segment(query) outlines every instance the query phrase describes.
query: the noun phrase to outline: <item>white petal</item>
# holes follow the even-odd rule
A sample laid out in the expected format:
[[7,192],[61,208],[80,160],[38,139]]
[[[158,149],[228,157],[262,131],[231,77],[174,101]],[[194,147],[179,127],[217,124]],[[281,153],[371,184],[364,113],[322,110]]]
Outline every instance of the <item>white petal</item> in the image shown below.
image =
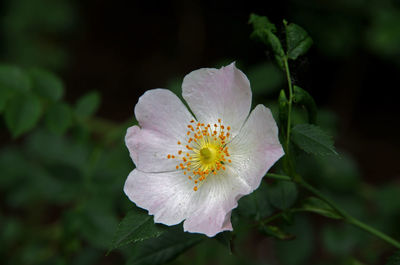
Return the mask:
[[128,129],[125,139],[128,148],[132,158],[137,168],[143,171],[152,172],[175,170],[176,162],[167,158],[168,153],[176,155],[181,147],[177,144],[178,140],[183,142],[186,136],[187,126],[193,118],[193,117],[178,97],[170,91],[165,89],[154,89],[148,91],[140,97],[135,109],[135,115],[141,128],[134,126]]
[[251,113],[239,134],[229,143],[229,150],[232,162],[228,165],[233,168],[242,179],[251,186],[253,190],[259,186],[262,178],[274,163],[280,159],[284,154],[284,152],[278,138],[278,129],[275,121],[269,109],[262,105],[258,105]]
[[240,197],[250,192],[251,188],[237,176],[227,170],[225,174],[211,175],[202,186],[199,187],[197,191],[193,191],[194,183],[188,180],[186,176],[180,171],[160,173],[146,173],[135,169],[129,174],[124,187],[124,191],[131,201],[133,201],[136,205],[149,211],[149,214],[154,215],[155,222],[170,225],[175,225],[186,219],[184,223],[184,230],[190,232],[202,233],[211,237],[222,231],[233,229],[230,220],[231,210],[237,207],[237,202]]
[[251,188],[244,182],[233,172],[228,169],[226,171],[222,171],[221,174],[214,175],[210,175],[204,183],[200,187],[191,201],[191,207],[195,207],[195,211],[184,221],[184,230],[190,232],[203,233],[210,237],[214,237],[217,233],[228,230],[232,230],[232,226],[230,221],[231,211],[238,206],[237,202],[239,198],[251,192]]
[[130,153],[132,159],[138,169],[145,172],[153,172],[172,171],[176,170],[177,160],[167,158],[168,154],[172,154],[176,155],[181,148],[182,150],[182,145],[178,145],[176,140],[157,131],[149,129],[141,129],[137,126],[133,126],[128,128],[125,141]]
[[208,68],[199,69],[192,72],[185,76],[182,86],[182,95],[197,118],[199,122],[210,123],[217,123],[218,119],[222,120],[223,125],[232,127],[231,133],[233,136],[239,131],[250,111],[251,105],[251,91],[249,81],[246,77],[233,63],[220,69]]
[[124,191],[131,201],[135,203],[137,206],[148,210],[150,215],[154,215],[155,222],[170,225],[174,225],[181,222],[192,212],[194,207],[190,208],[190,200],[195,193],[193,190],[193,182],[189,181],[185,175],[180,171],[160,173],[147,173],[134,169],[129,175],[125,183]]

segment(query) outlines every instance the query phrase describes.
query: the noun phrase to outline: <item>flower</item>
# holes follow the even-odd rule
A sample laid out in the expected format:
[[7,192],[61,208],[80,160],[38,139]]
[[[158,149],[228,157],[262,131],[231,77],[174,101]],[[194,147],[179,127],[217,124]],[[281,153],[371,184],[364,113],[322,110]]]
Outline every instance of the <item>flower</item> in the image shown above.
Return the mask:
[[226,230],[233,230],[230,220],[231,212],[237,205],[237,201],[257,188],[266,172],[284,153],[278,138],[278,129],[269,109],[262,105],[257,105],[249,115],[251,104],[251,93],[250,84],[246,76],[233,63],[220,69],[205,68],[194,71],[185,76],[182,86],[182,95],[195,116],[191,114],[179,98],[167,89],[153,89],[144,93],[135,107],[135,115],[140,125],[128,128],[125,140],[136,168],[129,174],[124,187],[124,191],[131,201],[154,216],[154,221],[168,225],[175,225],[185,220],[183,226],[185,231],[205,234],[210,237]]

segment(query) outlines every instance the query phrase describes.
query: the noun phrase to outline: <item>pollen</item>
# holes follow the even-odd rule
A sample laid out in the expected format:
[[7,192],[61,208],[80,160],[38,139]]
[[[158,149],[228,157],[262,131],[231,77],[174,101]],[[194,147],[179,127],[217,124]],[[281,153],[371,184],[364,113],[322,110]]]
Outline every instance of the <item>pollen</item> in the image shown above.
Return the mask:
[[166,159],[177,158],[176,170],[183,170],[183,175],[192,174],[186,178],[193,183],[194,185],[193,191],[197,191],[207,180],[207,178],[217,175],[220,170],[224,171],[232,161],[227,159],[226,157],[230,156],[227,144],[230,139],[230,126],[223,125],[222,119],[217,119],[219,123],[207,123],[207,124],[193,120],[187,125],[188,130],[185,139],[180,139],[177,143],[178,145],[182,145],[187,149],[184,151],[178,150],[176,155],[168,154]]

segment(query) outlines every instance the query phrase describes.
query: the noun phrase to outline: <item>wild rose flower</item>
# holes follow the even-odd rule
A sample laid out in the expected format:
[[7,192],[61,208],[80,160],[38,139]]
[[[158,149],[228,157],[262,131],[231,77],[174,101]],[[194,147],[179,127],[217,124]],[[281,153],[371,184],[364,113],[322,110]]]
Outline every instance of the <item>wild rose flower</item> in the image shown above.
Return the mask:
[[247,78],[233,63],[220,69],[206,68],[196,70],[185,76],[182,86],[182,95],[195,116],[191,114],[178,97],[167,89],[152,89],[143,94],[135,107],[135,114],[140,126],[133,126],[128,129],[125,140],[136,168],[129,174],[124,187],[124,191],[131,201],[139,207],[146,209],[154,218],[155,222],[173,226],[184,220],[184,231],[202,233],[211,237],[222,231],[233,230],[230,219],[232,210],[238,206],[237,201],[257,188],[266,172],[284,153],[278,138],[278,129],[269,109],[260,104],[249,114],[251,106],[251,89]]

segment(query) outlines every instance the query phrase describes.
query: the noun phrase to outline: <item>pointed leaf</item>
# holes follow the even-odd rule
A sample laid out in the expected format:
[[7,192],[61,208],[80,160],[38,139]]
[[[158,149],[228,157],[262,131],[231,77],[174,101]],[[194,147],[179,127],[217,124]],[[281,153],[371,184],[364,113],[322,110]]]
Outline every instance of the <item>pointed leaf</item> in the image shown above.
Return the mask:
[[61,99],[63,95],[64,91],[64,87],[62,81],[54,74],[43,69],[33,68],[28,71],[32,81],[32,90],[36,92],[36,94],[43,98],[48,99],[52,101],[57,101]]
[[39,100],[35,95],[29,94],[20,94],[22,95],[15,96],[9,101],[5,110],[5,118],[6,124],[11,133],[12,133],[13,137],[17,137],[30,130],[34,127],[39,120],[41,112],[41,104]]
[[272,24],[266,16],[260,16],[253,13],[251,15],[250,13],[249,24],[253,24],[253,34],[260,35],[262,35],[264,30],[268,30],[274,32],[276,31],[276,28],[274,24]]
[[97,110],[100,104],[100,96],[98,92],[94,91],[88,93],[83,96],[77,101],[75,111],[76,115],[79,120],[83,120],[93,115]]
[[12,93],[11,91],[7,89],[2,89],[4,88],[0,87],[0,114],[5,108],[6,104],[11,97],[12,97]]
[[133,254],[130,258],[127,263],[129,265],[157,265],[164,264],[174,259],[182,253],[193,246],[201,241],[203,237],[197,234],[191,234],[183,232],[181,226],[177,226],[164,233],[159,237],[148,240],[138,245],[136,245],[133,251]]
[[315,102],[313,98],[308,92],[301,88],[295,85],[294,88],[294,95],[293,99],[295,103],[303,105],[307,110],[308,115],[309,123],[314,124],[316,123],[317,117],[317,107]]
[[135,208],[127,214],[119,225],[115,235],[111,246],[109,251],[120,247],[129,244],[134,243],[145,240],[151,238],[159,237],[165,230],[163,226],[154,223],[153,216],[149,215],[144,211]]
[[253,31],[251,37],[259,40],[271,48],[274,54],[274,56],[278,64],[282,68],[284,68],[284,60],[285,54],[280,41],[278,37],[274,33],[276,29],[275,25],[269,22],[268,18],[264,16],[260,16],[253,14],[250,15],[249,23],[253,25]]
[[268,188],[265,182],[261,182],[260,186],[254,192],[249,195],[245,196],[239,200],[238,211],[240,215],[247,217],[254,218],[255,220],[259,220],[265,218],[269,216],[273,213],[274,209],[270,204],[267,196],[268,192]]
[[323,131],[318,126],[307,124],[300,124],[293,127],[292,132],[292,139],[295,144],[300,148],[306,152],[311,154],[318,155],[328,155],[333,154],[338,155],[334,147],[332,138]]
[[287,52],[288,58],[292,59],[293,60],[297,59],[297,57],[302,55],[306,53],[311,46],[313,42],[311,38],[308,34],[303,28],[296,24],[292,23],[288,25],[285,22],[286,32]]
[[49,130],[56,133],[61,134],[65,132],[72,124],[72,111],[70,107],[66,104],[64,103],[57,103],[59,104],[55,104],[48,109],[45,118],[46,125]]
[[275,183],[270,185],[268,188],[268,198],[271,204],[275,207],[279,209],[284,210],[290,208],[294,203],[296,201],[298,192],[295,184],[291,182],[281,181]]
[[31,84],[29,78],[24,71],[17,67],[8,65],[0,65],[0,90],[3,90],[1,89],[17,92],[27,92],[30,90]]
[[24,93],[30,91],[30,81],[27,75],[20,68],[13,66],[0,64],[0,114],[5,108],[7,103],[15,93],[21,92]]

